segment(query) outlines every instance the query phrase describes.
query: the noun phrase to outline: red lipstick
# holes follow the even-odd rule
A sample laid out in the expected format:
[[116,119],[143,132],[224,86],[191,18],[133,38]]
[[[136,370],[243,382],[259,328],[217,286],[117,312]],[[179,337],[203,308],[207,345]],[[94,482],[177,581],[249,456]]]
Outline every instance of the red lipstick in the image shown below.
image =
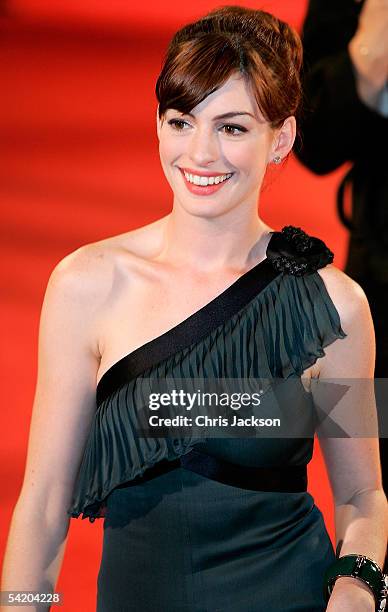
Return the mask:
[[190,174],[209,177],[221,176],[224,174],[228,174],[233,175],[233,173],[228,173],[202,172],[200,173],[191,169],[185,168],[179,168],[184,181],[187,188],[192,194],[197,195],[209,195],[213,194],[223,187],[226,183],[230,180],[231,176],[227,179],[225,179],[221,182],[217,184],[207,185],[206,186],[193,184],[187,179],[183,170]]

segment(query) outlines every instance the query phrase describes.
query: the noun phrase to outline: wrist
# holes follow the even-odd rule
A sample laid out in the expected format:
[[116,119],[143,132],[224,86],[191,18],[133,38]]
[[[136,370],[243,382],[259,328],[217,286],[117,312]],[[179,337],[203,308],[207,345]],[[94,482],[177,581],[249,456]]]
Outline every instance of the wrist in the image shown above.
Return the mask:
[[355,577],[347,576],[339,576],[336,580],[331,594],[337,593],[352,594],[352,596],[356,596],[360,599],[364,601],[369,601],[374,604],[375,598],[373,591],[366,583],[359,579]]
[[335,591],[335,598],[336,604],[338,599],[351,602],[354,598],[357,602],[364,602],[368,609],[373,603],[376,609],[383,604],[387,594],[387,588],[386,577],[378,564],[372,559],[364,555],[355,553],[350,553],[337,558],[326,570],[324,577],[324,594],[327,601]]

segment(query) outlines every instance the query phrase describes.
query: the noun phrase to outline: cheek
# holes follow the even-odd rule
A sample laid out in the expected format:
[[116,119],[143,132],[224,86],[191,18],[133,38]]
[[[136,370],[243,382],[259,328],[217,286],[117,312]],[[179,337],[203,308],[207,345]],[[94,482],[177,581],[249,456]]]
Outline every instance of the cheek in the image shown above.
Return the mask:
[[159,142],[159,152],[161,160],[167,163],[172,161],[180,155],[184,149],[183,139],[166,137],[162,132]]
[[260,146],[257,142],[251,143],[246,142],[241,144],[235,143],[225,148],[224,153],[230,164],[240,172],[254,179],[262,175],[267,163],[267,152],[265,146]]

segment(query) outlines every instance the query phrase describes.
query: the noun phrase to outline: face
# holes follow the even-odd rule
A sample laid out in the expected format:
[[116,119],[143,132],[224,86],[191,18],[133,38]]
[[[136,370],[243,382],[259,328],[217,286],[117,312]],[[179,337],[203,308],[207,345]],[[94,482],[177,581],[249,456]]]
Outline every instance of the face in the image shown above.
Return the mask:
[[157,125],[160,158],[164,173],[174,193],[174,206],[178,204],[193,214],[210,216],[222,213],[244,203],[256,205],[261,185],[267,166],[275,156],[285,157],[291,149],[295,138],[295,117],[289,117],[280,130],[274,131],[261,115],[256,102],[241,76],[232,76],[221,88],[211,94],[192,110],[190,114],[184,115],[173,109],[168,109],[162,121],[157,117]]

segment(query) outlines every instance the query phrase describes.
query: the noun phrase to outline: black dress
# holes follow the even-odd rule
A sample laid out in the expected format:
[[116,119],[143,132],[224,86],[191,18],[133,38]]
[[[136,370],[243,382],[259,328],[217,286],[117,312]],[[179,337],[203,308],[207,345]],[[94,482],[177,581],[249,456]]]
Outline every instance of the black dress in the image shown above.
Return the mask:
[[[321,513],[307,489],[306,467],[313,454],[314,436],[267,436],[258,434],[259,428],[227,426],[224,435],[209,426],[201,435],[201,428],[162,430],[166,435],[150,435],[145,426],[146,408],[139,399],[144,390],[165,380],[262,381],[264,395],[273,393],[271,383],[278,379],[295,383],[287,389],[286,416],[291,424],[311,413],[311,394],[304,389],[300,377],[304,370],[324,354],[324,347],[344,336],[338,313],[317,270],[332,261],[332,255],[323,242],[290,225],[272,234],[265,258],[210,302],[176,326],[125,356],[104,374],[97,387],[97,407],[68,512],[72,517],[104,518],[103,552],[98,577],[97,612],[323,612],[326,608],[323,596],[323,573],[336,556]],[[227,407],[223,412],[232,418],[236,412]],[[289,392],[295,387],[297,402]]]

